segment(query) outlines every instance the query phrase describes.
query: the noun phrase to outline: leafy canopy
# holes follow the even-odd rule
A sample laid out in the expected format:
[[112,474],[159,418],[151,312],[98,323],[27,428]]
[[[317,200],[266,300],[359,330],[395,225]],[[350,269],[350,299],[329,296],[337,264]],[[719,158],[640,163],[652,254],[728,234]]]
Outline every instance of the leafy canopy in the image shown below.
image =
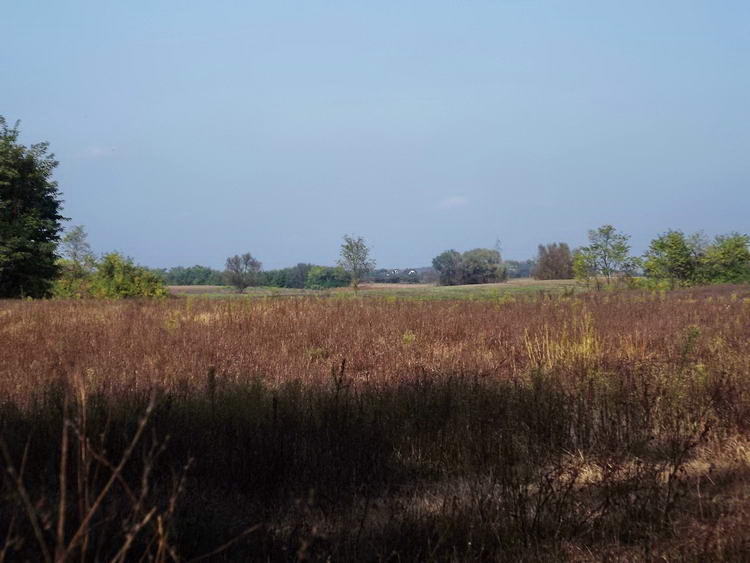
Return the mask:
[[53,281],[59,274],[56,251],[64,218],[60,213],[62,202],[57,184],[52,178],[53,170],[58,164],[53,155],[47,153],[49,143],[39,143],[26,147],[18,142],[18,124],[11,128],[0,115],[0,297],[9,298],[25,296],[43,297],[49,294]]

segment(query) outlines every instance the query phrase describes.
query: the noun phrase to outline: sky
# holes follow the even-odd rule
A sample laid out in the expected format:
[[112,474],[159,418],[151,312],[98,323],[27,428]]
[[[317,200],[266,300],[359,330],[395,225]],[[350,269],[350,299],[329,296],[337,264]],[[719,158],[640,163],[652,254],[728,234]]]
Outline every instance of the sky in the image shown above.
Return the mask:
[[631,235],[634,252],[643,252],[653,237],[669,229],[714,233],[750,232],[750,3],[745,0],[634,0],[312,1],[162,1],[4,0],[2,8],[3,47],[0,51],[0,114],[10,121],[20,120],[23,143],[47,140],[60,163],[56,173],[71,225],[84,224],[95,252],[118,250],[151,267],[200,264],[221,268],[227,256],[249,251],[269,269],[304,262],[334,264],[344,233],[365,237],[380,267],[426,266],[441,250],[501,246],[506,259],[532,258],[539,243],[562,241],[574,246],[585,244],[587,231],[608,223]]

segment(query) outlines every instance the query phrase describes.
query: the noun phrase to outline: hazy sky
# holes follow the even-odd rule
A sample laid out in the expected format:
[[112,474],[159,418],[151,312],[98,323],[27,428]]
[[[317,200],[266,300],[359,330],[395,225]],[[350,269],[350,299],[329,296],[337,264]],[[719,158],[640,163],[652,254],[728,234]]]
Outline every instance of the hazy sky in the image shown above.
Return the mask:
[[85,224],[96,252],[118,249],[149,267],[200,264],[220,267],[229,254],[250,251],[269,268],[303,262],[334,263],[344,233],[365,236],[380,266],[425,266],[441,250],[492,246],[499,236],[506,258],[530,258],[540,242],[584,243],[587,230],[608,222],[631,234],[634,250],[641,252],[653,236],[668,229],[750,232],[750,1],[666,0],[323,1],[66,1],[4,0],[2,8],[3,46],[0,50],[0,113],[11,121],[22,120],[22,141],[48,140],[61,163],[56,174],[73,224]]

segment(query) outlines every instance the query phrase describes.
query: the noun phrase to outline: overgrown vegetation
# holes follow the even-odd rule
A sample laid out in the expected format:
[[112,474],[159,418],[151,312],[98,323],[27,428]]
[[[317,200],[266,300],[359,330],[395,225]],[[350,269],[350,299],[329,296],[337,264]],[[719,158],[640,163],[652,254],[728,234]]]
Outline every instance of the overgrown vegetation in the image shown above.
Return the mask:
[[167,292],[163,279],[149,269],[135,264],[132,259],[112,251],[98,259],[91,255],[86,256],[85,262],[77,262],[73,260],[60,260],[62,274],[54,283],[52,290],[55,297],[64,298],[99,298],[114,299],[144,297],[165,297]]
[[682,231],[668,231],[652,241],[645,257],[644,268],[648,277],[654,280],[667,282],[672,289],[678,285],[684,286],[713,283],[740,283],[750,281],[750,237],[735,233],[717,236],[710,244],[700,232],[687,237]]
[[493,301],[429,302],[393,299],[343,299],[0,302],[0,422],[3,472],[0,512],[3,557],[9,560],[55,560],[59,555],[80,560],[184,560],[213,553],[216,560],[615,560],[744,560],[748,559],[750,378],[750,290],[744,285],[664,292],[629,292],[546,298],[516,297]]

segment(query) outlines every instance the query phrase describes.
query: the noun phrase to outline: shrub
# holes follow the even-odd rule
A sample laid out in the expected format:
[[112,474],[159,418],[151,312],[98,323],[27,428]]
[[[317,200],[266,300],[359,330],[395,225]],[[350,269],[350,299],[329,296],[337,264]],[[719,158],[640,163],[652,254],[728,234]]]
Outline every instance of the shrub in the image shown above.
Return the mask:
[[135,264],[131,258],[125,257],[115,251],[105,255],[99,260],[95,262],[91,272],[84,272],[70,264],[63,262],[62,267],[63,274],[55,283],[53,289],[54,296],[64,298],[74,297],[78,298],[91,297],[100,298],[165,297],[167,292],[163,279],[159,276],[146,268]]

